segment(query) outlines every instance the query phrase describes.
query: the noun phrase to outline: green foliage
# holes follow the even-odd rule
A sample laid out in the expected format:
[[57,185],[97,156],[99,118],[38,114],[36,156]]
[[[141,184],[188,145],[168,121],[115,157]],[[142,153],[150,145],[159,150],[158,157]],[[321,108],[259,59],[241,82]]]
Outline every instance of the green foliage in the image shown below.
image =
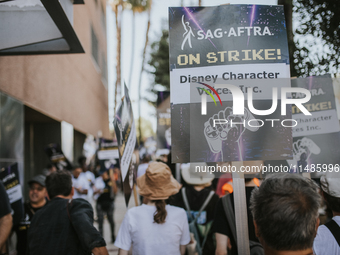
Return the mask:
[[152,0],[127,0],[126,2],[130,4],[131,5],[131,9],[135,12],[139,12],[140,13],[145,11],[151,7]]
[[298,19],[300,24],[295,31],[297,36],[295,36],[296,48],[294,52],[294,65],[298,76],[302,76],[319,75],[331,72],[334,73],[340,71],[340,15],[338,14],[339,8],[338,0],[329,0],[325,1],[319,0],[294,0],[294,5],[293,9],[295,16],[293,17]]
[[151,91],[155,92],[154,91],[155,85],[160,85],[166,90],[170,90],[170,85],[169,62],[169,34],[167,30],[162,30],[162,35],[159,41],[153,42],[151,45],[151,58],[148,64],[154,69],[148,72],[154,75],[154,83],[151,84]]

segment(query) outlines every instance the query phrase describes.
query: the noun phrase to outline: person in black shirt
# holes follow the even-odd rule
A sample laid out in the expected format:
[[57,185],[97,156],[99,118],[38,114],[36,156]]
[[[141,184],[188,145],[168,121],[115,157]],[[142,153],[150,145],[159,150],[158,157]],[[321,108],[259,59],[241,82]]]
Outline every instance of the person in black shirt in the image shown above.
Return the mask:
[[72,181],[70,172],[62,170],[57,172],[52,173],[46,177],[46,186],[49,198],[51,199],[48,204],[39,210],[34,216],[32,220],[31,225],[28,231],[28,245],[27,254],[42,255],[78,255],[76,254],[89,255],[92,253],[95,255],[108,255],[105,241],[93,225],[93,210],[91,205],[84,199],[72,199],[74,192],[72,185]]
[[[215,234],[216,238],[216,255],[229,254],[233,255],[237,255],[237,245],[232,235],[232,233],[228,223],[226,213],[223,206],[222,199],[221,197],[217,202],[215,218],[213,225],[212,230]],[[256,186],[252,178],[245,178],[246,192],[246,200],[247,208],[248,224],[249,240],[259,242],[259,241],[255,234],[255,228],[253,222],[253,218],[251,212],[249,208],[250,204],[250,200],[251,194],[253,190]],[[234,206],[234,198],[233,193],[231,195],[230,193],[232,205]],[[226,252],[228,248],[228,253]]]
[[104,215],[105,213],[110,224],[111,236],[111,242],[114,243],[115,239],[114,229],[115,227],[113,215],[114,209],[114,198],[117,191],[117,187],[113,175],[113,170],[110,177],[109,174],[110,170],[103,169],[99,172],[100,176],[95,180],[94,191],[94,195],[99,194],[97,201],[96,207],[98,220],[99,233],[103,236],[103,227]]
[[17,235],[17,245],[16,247],[17,251],[17,255],[25,255],[27,246],[27,236],[28,228],[30,227],[31,221],[36,212],[42,208],[47,202],[46,198],[47,194],[45,185],[45,181],[46,177],[42,175],[39,175],[34,177],[28,182],[29,186],[29,201],[24,204],[24,217],[17,226],[13,228]]
[[7,248],[6,247],[6,242],[11,230],[12,226],[12,217],[11,212],[12,210],[10,206],[9,199],[4,186],[2,182],[0,180],[0,253],[5,253]]
[[[192,216],[196,217],[196,216],[199,211],[212,190],[211,186],[214,175],[208,172],[195,172],[194,168],[197,163],[195,164],[183,164],[181,171],[182,177],[187,184],[185,188],[185,192],[191,212]],[[208,229],[211,225],[214,219],[215,209],[219,197],[214,193],[206,207],[202,212],[197,221],[198,225],[205,226],[202,228]],[[213,233],[210,228],[210,231],[208,233],[207,239],[203,248],[203,255],[207,255],[214,254],[215,248],[213,237]],[[180,207],[187,210],[184,201],[182,191],[183,187],[177,194],[169,198],[169,204]],[[202,244],[204,238],[202,234],[200,242]],[[188,219],[190,218],[188,215]]]

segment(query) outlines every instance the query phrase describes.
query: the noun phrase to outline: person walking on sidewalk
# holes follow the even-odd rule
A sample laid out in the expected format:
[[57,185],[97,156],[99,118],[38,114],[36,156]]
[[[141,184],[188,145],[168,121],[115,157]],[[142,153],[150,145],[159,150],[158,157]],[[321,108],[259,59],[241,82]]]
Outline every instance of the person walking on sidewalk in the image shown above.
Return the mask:
[[328,207],[332,212],[333,216],[332,220],[323,225],[318,228],[316,237],[313,244],[313,250],[315,255],[326,255],[330,254],[335,255],[340,255],[340,178],[339,173],[333,173],[329,172],[324,175],[320,179],[322,194],[325,200]]
[[94,188],[94,193],[96,197],[97,202],[96,206],[98,221],[99,232],[103,237],[103,227],[104,215],[105,213],[110,224],[111,234],[111,240],[112,244],[115,240],[114,229],[115,226],[114,221],[114,214],[113,216],[114,208],[114,199],[117,192],[117,187],[114,178],[113,173],[113,169],[111,169],[112,173],[109,177],[109,170],[104,169],[99,172],[100,176],[96,178]]
[[73,170],[72,173],[72,184],[74,188],[74,194],[73,198],[75,199],[77,198],[81,198],[88,201],[88,197],[89,183],[84,174],[81,167],[80,166],[76,166]]
[[4,186],[2,182],[0,180],[0,254],[6,254],[7,250],[7,245],[6,243],[8,238],[10,234],[13,223],[12,218],[13,220],[11,212],[13,212],[12,211],[7,193]]
[[215,253],[215,246],[213,238],[213,232],[210,230],[213,223],[216,205],[219,198],[212,189],[212,182],[215,176],[209,172],[195,171],[195,167],[207,167],[207,163],[189,163],[182,167],[181,171],[182,177],[188,185],[181,188],[180,192],[169,198],[169,204],[180,207],[186,210],[189,222],[191,225],[195,225],[196,229],[192,233],[196,232],[195,240],[191,240],[191,244],[197,242],[195,247],[188,246],[186,250],[194,250],[199,252],[199,254],[208,255]]
[[186,212],[181,208],[165,204],[165,200],[170,196],[178,193],[181,186],[173,177],[170,169],[166,164],[159,162],[151,162],[144,175],[137,178],[137,184],[141,195],[144,196],[146,204],[129,209],[125,216],[118,233],[115,244],[119,249],[119,255],[127,255],[132,243],[133,245],[133,254],[146,255],[183,255],[185,252],[185,247],[190,241],[190,235]]
[[[264,180],[259,188],[255,188],[251,194],[250,207],[253,216],[256,235],[260,241],[264,249],[264,254],[277,255],[281,254],[298,255],[313,255],[313,241],[315,237],[319,223],[319,215],[318,210],[321,203],[321,197],[318,192],[318,188],[314,181],[296,174],[283,174],[275,173]],[[334,253],[327,253],[327,255],[334,255]]]
[[36,213],[33,218],[28,233],[28,255],[73,255],[77,254],[88,255],[92,253],[95,255],[108,255],[105,241],[93,225],[93,210],[89,202],[83,199],[72,199],[74,192],[72,184],[71,174],[67,171],[63,170],[49,174],[46,179],[46,187],[50,202]]
[[28,183],[29,187],[29,201],[24,204],[24,218],[20,221],[18,225],[13,228],[17,235],[17,243],[16,247],[17,251],[17,255],[25,255],[27,246],[27,235],[32,219],[36,212],[42,208],[47,204],[47,195],[45,182],[46,176],[42,175],[37,175],[31,179]]

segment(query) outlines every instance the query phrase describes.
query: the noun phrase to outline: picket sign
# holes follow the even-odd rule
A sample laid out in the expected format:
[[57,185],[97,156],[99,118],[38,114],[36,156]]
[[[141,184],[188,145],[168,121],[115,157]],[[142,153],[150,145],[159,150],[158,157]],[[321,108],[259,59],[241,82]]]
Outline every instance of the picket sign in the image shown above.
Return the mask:
[[232,161],[232,165],[237,167],[237,172],[232,172],[233,186],[234,201],[235,215],[235,220],[236,226],[237,240],[238,254],[243,255],[250,255],[249,240],[248,228],[247,209],[246,201],[245,184],[244,173],[241,173],[240,170],[241,166],[243,166],[243,161]]
[[180,169],[181,164],[180,163],[176,163],[176,174],[175,178],[180,184],[181,182],[181,167]]
[[302,176],[306,178],[311,179],[311,173],[307,172],[309,173],[302,173]]
[[134,183],[133,187],[133,191],[135,203],[135,206],[139,206],[138,197],[137,193],[136,184]]

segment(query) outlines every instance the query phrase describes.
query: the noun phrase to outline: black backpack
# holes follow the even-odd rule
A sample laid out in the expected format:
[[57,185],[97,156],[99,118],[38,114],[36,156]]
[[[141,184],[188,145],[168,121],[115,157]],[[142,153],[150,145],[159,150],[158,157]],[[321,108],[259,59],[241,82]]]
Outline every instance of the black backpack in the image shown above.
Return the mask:
[[340,228],[338,224],[333,220],[330,221],[325,224],[325,225],[330,231],[340,247]]
[[[192,214],[191,211],[186,194],[185,187],[183,187],[182,190],[182,194],[184,203],[190,220],[189,221],[189,229],[191,233],[193,233],[195,239],[197,243],[195,249],[198,255],[202,255],[203,249],[204,246],[208,236],[212,222],[207,223],[207,225],[206,229],[202,232],[204,232],[203,236],[201,232],[199,225],[198,226],[197,221],[200,216],[202,212],[206,207],[213,196],[215,191],[211,191],[201,207],[198,213],[195,218]],[[201,243],[200,241],[201,237],[203,237],[203,241]]]
[[[229,225],[232,233],[232,235],[237,245],[236,225],[235,222],[235,217],[230,196],[231,195],[224,195],[226,196],[222,197],[222,202],[227,219]],[[255,241],[249,240],[250,251],[250,255],[264,255],[264,250],[261,244],[260,243]]]

